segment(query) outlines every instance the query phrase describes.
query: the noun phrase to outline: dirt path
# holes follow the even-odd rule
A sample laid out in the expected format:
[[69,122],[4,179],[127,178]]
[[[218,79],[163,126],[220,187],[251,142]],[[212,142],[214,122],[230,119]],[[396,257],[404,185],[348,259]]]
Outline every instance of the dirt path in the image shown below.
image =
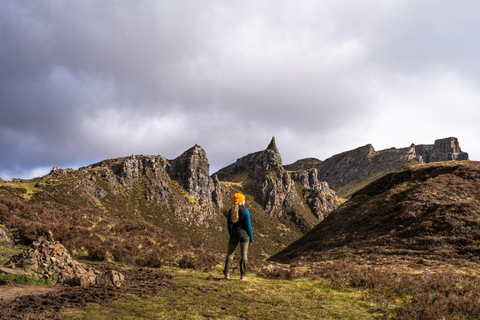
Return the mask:
[[25,286],[19,285],[6,285],[4,286],[0,286],[0,303],[9,303],[15,299],[15,298],[27,295],[38,295],[45,294],[52,291],[59,290],[59,287],[50,287],[23,285]]
[[129,270],[118,270],[125,275],[126,280],[126,284],[120,288],[108,287],[64,287],[60,286],[56,287],[20,286],[0,286],[0,292],[4,300],[0,300],[0,319],[29,319],[33,320],[42,319],[59,319],[62,311],[70,309],[80,309],[89,303],[93,303],[102,304],[116,300],[121,299],[124,294],[130,293],[141,297],[152,295],[162,288],[172,286],[171,277],[168,273],[160,270],[140,269],[133,269]]

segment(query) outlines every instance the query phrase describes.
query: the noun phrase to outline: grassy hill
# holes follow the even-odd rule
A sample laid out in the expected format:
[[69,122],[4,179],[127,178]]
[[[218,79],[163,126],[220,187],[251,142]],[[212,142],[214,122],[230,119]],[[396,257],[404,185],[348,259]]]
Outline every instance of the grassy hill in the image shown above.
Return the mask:
[[343,257],[375,257],[379,258],[401,256],[411,259],[429,259],[442,260],[461,259],[477,261],[480,249],[480,163],[468,161],[409,165],[393,173],[385,175],[354,194],[351,199],[329,216],[303,237],[281,252],[273,256],[272,260],[287,263],[295,261],[318,261]]

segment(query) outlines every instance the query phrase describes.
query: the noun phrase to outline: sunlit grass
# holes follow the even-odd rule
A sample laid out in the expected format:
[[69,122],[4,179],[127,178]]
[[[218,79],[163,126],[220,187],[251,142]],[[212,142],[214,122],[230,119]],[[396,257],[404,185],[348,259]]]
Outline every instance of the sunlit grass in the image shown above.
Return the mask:
[[34,186],[38,183],[35,181],[14,181],[10,182],[4,182],[0,183],[1,186],[9,187],[12,188],[20,190],[19,195],[26,200],[29,200],[37,190],[38,189]]
[[332,288],[329,281],[323,280],[300,279],[292,281],[284,280],[269,280],[251,275],[248,281],[241,281],[233,277],[229,280],[222,279],[219,271],[208,273],[189,271],[180,272],[172,270],[174,287],[159,288],[158,294],[146,298],[133,295],[125,295],[122,299],[108,304],[100,308],[95,305],[90,305],[84,310],[71,310],[63,314],[63,319],[237,319],[241,318],[256,319],[383,319],[382,314],[374,312],[372,306],[362,299],[362,294],[360,290],[339,291]]

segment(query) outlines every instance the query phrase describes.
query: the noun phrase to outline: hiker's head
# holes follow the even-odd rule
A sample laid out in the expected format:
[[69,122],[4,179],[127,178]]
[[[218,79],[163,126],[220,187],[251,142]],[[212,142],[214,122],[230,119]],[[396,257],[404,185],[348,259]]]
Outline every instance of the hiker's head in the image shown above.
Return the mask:
[[233,199],[234,205],[239,204],[244,204],[245,202],[245,197],[244,195],[239,193],[235,193],[233,196]]
[[239,221],[239,205],[244,205],[245,203],[245,196],[239,193],[235,193],[233,197],[233,200],[234,204],[232,209],[231,210],[231,216],[230,218],[233,223],[235,223]]

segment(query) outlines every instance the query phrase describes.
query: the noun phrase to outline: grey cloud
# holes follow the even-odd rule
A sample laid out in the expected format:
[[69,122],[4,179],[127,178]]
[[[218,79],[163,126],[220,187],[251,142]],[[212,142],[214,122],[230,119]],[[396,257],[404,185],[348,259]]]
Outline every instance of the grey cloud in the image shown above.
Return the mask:
[[[348,2],[303,1],[298,3],[271,1],[247,1],[226,3],[215,1],[136,1],[22,2],[7,0],[0,3],[0,106],[2,115],[0,119],[0,175],[27,174],[37,167],[84,165],[107,158],[132,154],[159,154],[172,159],[197,142],[205,148],[214,170],[235,161],[237,157],[265,148],[271,137],[275,135],[285,163],[309,156],[321,158],[367,143],[398,141],[403,132],[384,133],[380,123],[388,121],[388,111],[400,105],[423,103],[434,113],[434,98],[421,96],[420,91],[435,92],[428,82],[437,74],[425,65],[439,65],[449,72],[457,73],[461,79],[447,79],[445,86],[468,83],[461,77],[468,77],[471,84],[467,89],[465,105],[474,105],[478,81],[478,47],[472,44],[476,38],[478,5],[468,1],[457,2],[453,10],[450,2],[391,1],[380,4],[376,1]],[[418,79],[418,92],[409,88],[408,75]],[[424,135],[426,130],[441,132],[431,123],[417,134]],[[409,119],[409,113],[399,113],[399,120]],[[458,128],[444,136],[465,132]]]

